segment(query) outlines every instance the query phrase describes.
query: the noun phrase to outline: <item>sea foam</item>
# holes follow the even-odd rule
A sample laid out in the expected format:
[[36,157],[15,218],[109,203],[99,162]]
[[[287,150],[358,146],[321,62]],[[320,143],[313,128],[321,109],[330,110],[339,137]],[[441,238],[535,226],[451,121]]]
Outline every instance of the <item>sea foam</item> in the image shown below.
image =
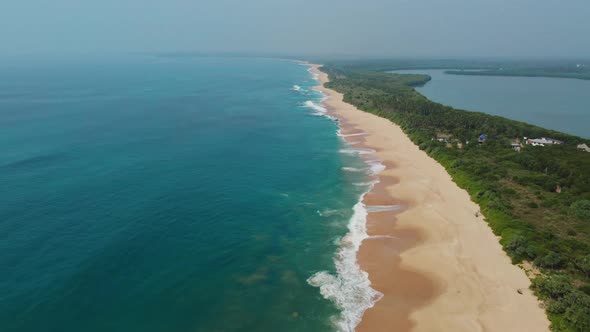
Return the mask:
[[[371,190],[378,180],[361,184],[368,185],[367,191],[360,196],[358,201],[353,208],[353,214],[348,223],[348,232],[342,239],[338,239],[339,248],[334,258],[336,274],[332,274],[326,271],[319,271],[307,279],[308,284],[318,287],[322,296],[331,301],[341,310],[341,315],[333,322],[339,331],[348,332],[353,332],[360,322],[365,311],[370,308],[383,297],[381,293],[372,288],[367,272],[361,270],[356,257],[362,241],[368,237],[366,229],[367,209],[362,201],[367,192]],[[369,168],[342,167],[342,171],[355,172],[367,172],[373,176],[385,169],[384,165],[377,160],[365,160]],[[311,101],[307,101],[304,105],[316,111],[317,115],[324,115],[334,119],[328,115],[325,108]],[[376,152],[370,149],[349,149],[340,149],[340,153],[368,154]],[[344,137],[368,135],[363,132],[343,135],[338,129],[338,136]],[[314,74],[314,80],[318,76],[309,69],[310,73]]]
[[319,74],[315,73],[312,69],[311,66],[308,70],[308,72],[313,76],[311,77],[315,80],[318,80],[319,78]]
[[329,115],[326,108],[315,102],[310,100],[303,102],[303,106],[313,110],[314,112],[312,113],[313,115],[322,116],[326,117],[332,120],[336,120],[337,119]]
[[327,111],[327,109],[320,105],[310,100],[306,100],[303,105],[308,108],[309,108],[322,115],[326,113]]
[[370,167],[370,171],[372,175],[376,175],[383,171],[386,168],[384,164],[383,165],[380,161],[372,160],[374,161],[370,161],[366,162],[368,163]]
[[339,152],[345,154],[357,154],[362,155],[375,153],[376,151],[372,149],[364,149],[358,148],[360,149],[340,149]]
[[371,181],[369,182],[361,182],[353,183],[354,186],[358,186],[362,187],[371,186],[377,183],[377,181]]
[[366,170],[364,169],[352,167],[343,167],[341,168],[343,171],[352,172],[363,172]]
[[353,209],[353,214],[348,225],[349,233],[340,240],[340,246],[335,258],[336,275],[323,271],[318,272],[311,276],[307,281],[311,286],[318,287],[322,296],[336,304],[341,311],[341,316],[334,322],[339,331],[352,332],[360,322],[364,312],[382,298],[382,294],[372,288],[367,272],[361,270],[357,262],[356,255],[363,240],[368,237],[366,230],[366,224],[367,210],[362,202],[363,194]]

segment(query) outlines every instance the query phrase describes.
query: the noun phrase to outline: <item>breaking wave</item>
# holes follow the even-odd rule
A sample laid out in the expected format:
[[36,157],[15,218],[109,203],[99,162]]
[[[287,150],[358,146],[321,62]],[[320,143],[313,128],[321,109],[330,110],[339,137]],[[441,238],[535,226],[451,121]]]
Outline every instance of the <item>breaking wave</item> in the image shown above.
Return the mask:
[[339,331],[352,332],[361,320],[363,313],[381,299],[383,295],[372,288],[367,272],[361,270],[356,258],[356,254],[363,240],[368,237],[366,230],[366,224],[367,210],[362,202],[363,194],[353,209],[353,214],[348,225],[349,233],[340,240],[340,246],[335,258],[336,274],[331,274],[326,271],[319,271],[306,280],[311,286],[318,287],[322,296],[336,304],[341,311],[341,316],[334,322]]
[[366,171],[365,169],[352,167],[343,167],[341,168],[343,171],[352,172],[362,172]]
[[[381,293],[372,288],[367,272],[362,271],[357,261],[357,253],[363,240],[367,238],[366,223],[368,211],[363,202],[364,197],[378,181],[359,183],[354,185],[367,186],[367,191],[360,195],[358,202],[353,206],[353,214],[348,223],[348,233],[342,238],[337,240],[339,247],[334,258],[334,262],[336,270],[335,274],[325,271],[317,272],[307,279],[308,284],[319,288],[321,296],[333,302],[341,311],[341,315],[333,322],[339,331],[348,332],[353,332],[360,322],[365,311],[370,308],[383,297]],[[368,168],[342,167],[342,171],[353,172],[365,172],[369,175],[376,175],[386,167],[377,160],[365,160]],[[317,114],[326,115],[327,109],[311,101],[306,101],[304,105],[314,110]],[[363,154],[375,153],[373,149],[357,149],[350,148],[340,150],[340,153]],[[338,129],[338,136],[344,137],[368,135],[363,132],[348,134],[343,134]],[[317,213],[324,215],[328,210]],[[313,75],[316,80],[317,75]]]
[[377,182],[372,181],[370,182],[363,182],[353,183],[354,186],[359,186],[361,187],[374,185]]
[[313,76],[311,77],[315,80],[318,80],[319,79],[319,75],[313,71],[311,67],[308,70],[308,72]]
[[358,148],[360,149],[343,149],[339,150],[340,153],[347,154],[357,154],[362,155],[375,153],[376,151],[372,149],[362,149]]
[[322,116],[326,117],[332,120],[336,121],[336,118],[333,117],[329,115],[327,109],[314,101],[308,100],[303,103],[303,106],[313,110],[313,115]]

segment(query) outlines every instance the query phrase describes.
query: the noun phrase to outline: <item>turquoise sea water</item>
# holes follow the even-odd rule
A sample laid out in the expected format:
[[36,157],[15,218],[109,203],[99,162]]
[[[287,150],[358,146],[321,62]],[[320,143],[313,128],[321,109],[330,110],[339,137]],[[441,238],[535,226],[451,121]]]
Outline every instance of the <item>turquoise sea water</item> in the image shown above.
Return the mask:
[[416,88],[419,92],[434,101],[451,106],[472,111],[479,111],[521,121],[583,137],[590,138],[590,81],[560,78],[528,77],[463,76],[445,74],[443,70],[402,70],[394,72],[405,73],[418,73],[430,75],[433,79],[422,87]]
[[[333,121],[317,114],[319,95],[309,90],[315,83],[305,66],[286,61],[249,59],[175,58],[136,57],[135,58],[0,64],[0,291],[0,331],[143,331],[324,331],[334,329],[336,321],[349,328],[357,307],[352,298],[366,290],[340,275],[352,266],[340,266],[336,272],[334,257],[348,228],[354,206],[367,188],[365,166],[356,154],[342,153],[345,148]],[[307,279],[322,270],[314,282]]]

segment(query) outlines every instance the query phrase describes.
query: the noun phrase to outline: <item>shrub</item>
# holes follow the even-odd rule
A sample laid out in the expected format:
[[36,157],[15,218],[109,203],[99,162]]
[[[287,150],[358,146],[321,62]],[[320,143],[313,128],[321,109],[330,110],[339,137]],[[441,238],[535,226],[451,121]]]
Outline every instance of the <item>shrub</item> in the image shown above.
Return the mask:
[[541,202],[540,206],[547,208],[553,207],[554,206],[558,203],[557,200],[553,199],[545,199]]
[[520,247],[522,247],[526,245],[527,244],[527,240],[522,236],[518,235],[513,238],[512,239],[508,244],[507,242],[506,248],[513,251]]
[[590,296],[587,295],[579,291],[575,291],[567,295],[564,300],[569,306],[565,312],[565,318],[571,325],[575,331],[583,332],[590,331]]
[[579,258],[578,258],[575,263],[576,267],[581,271],[588,277],[590,277],[590,254],[587,255]]
[[544,256],[540,256],[535,260],[535,264],[541,267],[554,269],[559,268],[560,268],[563,262],[563,260],[562,256],[558,253],[551,251],[546,255]]
[[590,331],[590,296],[574,288],[567,277],[560,275],[536,278],[533,282],[533,287],[543,295],[548,298],[548,310],[550,313],[562,315],[564,319],[568,322],[573,331],[583,332]]
[[517,258],[521,258],[534,259],[536,256],[536,252],[535,248],[529,245],[527,240],[522,236],[518,235],[513,238],[506,244],[506,248],[508,252],[513,254]]
[[463,163],[462,159],[457,159],[459,160],[456,160],[452,163],[450,167],[453,168],[458,168],[463,165]]
[[512,196],[516,196],[517,192],[514,189],[510,188],[504,188],[502,191],[502,193],[512,197]]
[[590,219],[590,200],[578,200],[572,204],[570,208],[576,216],[582,219]]
[[559,298],[569,293],[574,290],[574,289],[567,277],[559,275],[553,275],[555,276],[543,277],[539,277],[533,280],[533,287],[538,290],[541,294],[549,297],[554,299]]

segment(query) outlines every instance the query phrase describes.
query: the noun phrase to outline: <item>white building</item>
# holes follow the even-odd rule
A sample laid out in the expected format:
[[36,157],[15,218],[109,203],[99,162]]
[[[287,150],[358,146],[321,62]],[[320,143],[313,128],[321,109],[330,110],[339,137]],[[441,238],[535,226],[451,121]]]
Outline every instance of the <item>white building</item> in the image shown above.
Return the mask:
[[529,144],[535,146],[539,146],[552,145],[557,144],[555,145],[563,144],[563,141],[557,140],[556,139],[541,137],[543,138],[525,139],[526,144]]

